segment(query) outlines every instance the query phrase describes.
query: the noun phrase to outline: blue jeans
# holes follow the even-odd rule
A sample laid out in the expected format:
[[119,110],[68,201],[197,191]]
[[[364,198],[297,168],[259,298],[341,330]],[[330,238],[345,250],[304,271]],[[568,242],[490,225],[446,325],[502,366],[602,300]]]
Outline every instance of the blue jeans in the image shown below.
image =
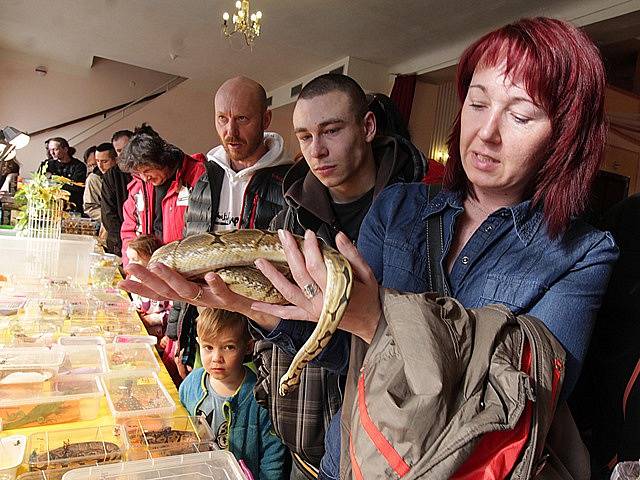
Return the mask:
[[320,467],[319,480],[339,480],[340,474],[341,433],[340,428],[341,409],[333,416],[328,429],[325,435],[325,454],[321,460]]

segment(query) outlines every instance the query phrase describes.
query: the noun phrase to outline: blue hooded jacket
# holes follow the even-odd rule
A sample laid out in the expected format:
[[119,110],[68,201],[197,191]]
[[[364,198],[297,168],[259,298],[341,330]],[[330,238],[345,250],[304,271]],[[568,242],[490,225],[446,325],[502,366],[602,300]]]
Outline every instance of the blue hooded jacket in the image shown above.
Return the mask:
[[[246,374],[244,381],[234,396],[224,404],[224,414],[229,424],[229,450],[239,460],[243,460],[256,478],[262,480],[279,480],[283,478],[283,467],[286,453],[286,449],[274,432],[268,411],[257,404],[253,395],[253,390],[256,380],[256,374],[245,366]],[[203,368],[198,368],[191,372],[180,385],[179,392],[181,402],[191,415],[195,415],[199,407],[208,395],[207,385],[209,376]]]

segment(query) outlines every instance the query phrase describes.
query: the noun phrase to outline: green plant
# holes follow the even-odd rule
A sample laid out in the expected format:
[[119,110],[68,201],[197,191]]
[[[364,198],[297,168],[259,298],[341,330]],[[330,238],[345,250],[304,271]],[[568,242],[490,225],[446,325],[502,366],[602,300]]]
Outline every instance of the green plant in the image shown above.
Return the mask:
[[69,192],[62,189],[63,185],[47,178],[46,173],[46,164],[31,175],[31,180],[22,184],[19,188],[14,197],[16,204],[20,207],[20,211],[16,228],[20,229],[24,229],[28,223],[29,215],[29,207],[38,210],[44,210],[51,207],[52,201],[69,200]]

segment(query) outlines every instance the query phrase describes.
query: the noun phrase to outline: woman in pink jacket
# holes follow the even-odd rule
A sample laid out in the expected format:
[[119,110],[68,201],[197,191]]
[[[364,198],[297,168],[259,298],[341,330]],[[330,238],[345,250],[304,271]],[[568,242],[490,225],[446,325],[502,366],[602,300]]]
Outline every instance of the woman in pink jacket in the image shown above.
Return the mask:
[[128,261],[126,253],[128,243],[138,235],[151,234],[162,240],[164,244],[183,238],[184,215],[187,208],[190,192],[199,178],[205,171],[203,154],[191,156],[185,154],[178,148],[164,141],[150,126],[144,124],[135,130],[134,135],[120,155],[118,164],[121,170],[131,173],[134,178],[128,186],[128,197],[123,206],[124,219],[121,229],[123,264],[127,265]]

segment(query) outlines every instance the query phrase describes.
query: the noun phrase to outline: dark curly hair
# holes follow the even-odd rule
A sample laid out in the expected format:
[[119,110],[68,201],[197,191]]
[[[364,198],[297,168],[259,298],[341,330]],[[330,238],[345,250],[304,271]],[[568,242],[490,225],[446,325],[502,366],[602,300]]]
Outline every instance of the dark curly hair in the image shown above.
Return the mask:
[[144,123],[140,127],[136,127],[134,134],[129,143],[126,145],[118,158],[118,165],[122,171],[129,172],[133,172],[144,166],[150,166],[160,168],[165,168],[176,169],[184,155],[182,151],[173,145],[168,143],[150,126]]

